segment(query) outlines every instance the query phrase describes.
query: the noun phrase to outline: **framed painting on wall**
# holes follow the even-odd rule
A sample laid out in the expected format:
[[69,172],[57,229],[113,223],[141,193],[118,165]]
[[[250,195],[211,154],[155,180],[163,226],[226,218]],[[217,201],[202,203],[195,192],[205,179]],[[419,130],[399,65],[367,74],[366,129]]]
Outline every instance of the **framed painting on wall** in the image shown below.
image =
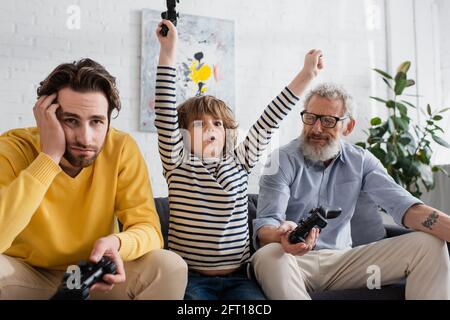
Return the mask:
[[[178,35],[177,70],[176,83],[178,104],[193,96],[200,95],[212,95],[222,100],[234,111],[235,101],[235,68],[234,21],[222,19],[180,14],[177,25]],[[155,34],[156,27],[161,20],[161,11],[144,9],[142,13],[142,41],[141,74],[140,121],[140,131],[156,132],[154,124],[155,114],[155,92],[156,70],[158,61],[160,46]]]

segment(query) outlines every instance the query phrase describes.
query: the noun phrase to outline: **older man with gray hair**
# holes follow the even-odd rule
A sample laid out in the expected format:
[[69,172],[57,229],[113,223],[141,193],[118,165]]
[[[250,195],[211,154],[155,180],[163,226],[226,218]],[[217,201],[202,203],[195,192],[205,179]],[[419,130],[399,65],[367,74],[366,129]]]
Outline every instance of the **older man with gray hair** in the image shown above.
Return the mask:
[[[257,251],[252,259],[256,277],[269,299],[310,299],[309,293],[317,291],[359,288],[366,286],[369,266],[377,266],[381,272],[381,285],[391,284],[407,276],[405,298],[410,299],[450,299],[449,259],[445,240],[450,241],[450,219],[446,214],[424,204],[400,186],[389,176],[379,160],[366,150],[341,140],[352,132],[355,126],[352,97],[342,88],[333,84],[321,84],[307,95],[301,116],[304,126],[300,137],[274,152],[267,165],[267,170],[275,165],[278,169],[276,173],[267,172],[261,177],[257,216],[254,222],[254,241]],[[395,238],[388,239],[352,248],[350,221],[354,213],[357,202],[364,197],[386,210],[398,224],[417,231]],[[338,218],[328,221],[328,226],[321,231],[314,228],[303,242],[292,244],[289,240],[289,235],[296,226],[296,222],[303,218],[314,208],[319,206],[341,207],[342,213]]]

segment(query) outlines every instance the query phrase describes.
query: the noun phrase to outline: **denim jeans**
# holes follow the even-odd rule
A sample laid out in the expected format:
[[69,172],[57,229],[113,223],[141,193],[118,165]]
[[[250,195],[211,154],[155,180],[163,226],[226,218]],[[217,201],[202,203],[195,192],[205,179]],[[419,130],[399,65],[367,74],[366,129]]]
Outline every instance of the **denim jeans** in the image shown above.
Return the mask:
[[188,271],[188,282],[184,298],[186,300],[265,300],[266,298],[256,280],[249,279],[245,271],[245,267],[231,274],[223,276],[206,276],[196,272]]

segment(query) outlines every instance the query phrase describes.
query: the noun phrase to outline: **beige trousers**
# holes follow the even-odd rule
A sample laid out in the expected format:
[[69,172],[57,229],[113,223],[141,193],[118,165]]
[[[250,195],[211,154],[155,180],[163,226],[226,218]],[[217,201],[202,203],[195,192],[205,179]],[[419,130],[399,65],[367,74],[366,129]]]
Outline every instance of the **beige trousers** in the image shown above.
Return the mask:
[[273,243],[265,246],[257,251],[253,257],[252,262],[256,277],[266,295],[270,299],[310,299],[308,292],[357,288],[367,288],[375,290],[381,285],[392,284],[406,277],[406,288],[405,295],[406,299],[450,299],[450,272],[449,254],[445,242],[433,236],[423,232],[414,232],[405,235],[346,250],[324,250],[312,251],[303,256],[294,256],[285,252],[279,243]]
[[[182,299],[187,285],[187,265],[181,257],[169,250],[154,250],[138,259],[125,263],[126,282],[117,285],[109,292],[92,291],[89,299],[118,299],[123,300],[136,299],[151,300],[155,299],[166,300]],[[31,299],[36,300],[49,299],[56,291],[63,278],[64,271],[47,270],[33,267],[17,259],[4,255],[0,255],[0,300],[11,299]]]

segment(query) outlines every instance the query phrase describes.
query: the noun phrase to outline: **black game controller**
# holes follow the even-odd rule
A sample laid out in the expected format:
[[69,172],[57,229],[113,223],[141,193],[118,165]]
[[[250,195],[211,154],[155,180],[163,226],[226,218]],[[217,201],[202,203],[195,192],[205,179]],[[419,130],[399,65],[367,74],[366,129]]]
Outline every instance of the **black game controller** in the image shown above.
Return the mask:
[[[179,3],[179,0],[166,0],[167,7],[167,11],[163,12],[161,15],[162,19],[170,20],[174,25],[175,27],[177,24],[177,20],[179,16],[179,15],[176,11],[176,4]],[[160,33],[163,37],[167,36],[169,30],[167,26],[163,23]]]
[[96,263],[81,261],[78,265],[80,272],[81,279],[80,277],[79,287],[75,288],[71,288],[69,284],[70,277],[75,275],[72,273],[66,272],[62,281],[55,295],[50,300],[85,300],[89,299],[90,289],[96,282],[101,282],[104,275],[109,274],[116,274],[116,266],[114,262],[107,257],[102,257],[100,261]]
[[304,242],[313,227],[318,227],[320,230],[326,227],[328,223],[327,219],[333,219],[338,217],[342,212],[341,208],[326,208],[321,206],[317,208],[313,208],[310,212],[310,216],[306,219],[301,219],[297,227],[289,235],[289,241],[292,245],[300,242]]

